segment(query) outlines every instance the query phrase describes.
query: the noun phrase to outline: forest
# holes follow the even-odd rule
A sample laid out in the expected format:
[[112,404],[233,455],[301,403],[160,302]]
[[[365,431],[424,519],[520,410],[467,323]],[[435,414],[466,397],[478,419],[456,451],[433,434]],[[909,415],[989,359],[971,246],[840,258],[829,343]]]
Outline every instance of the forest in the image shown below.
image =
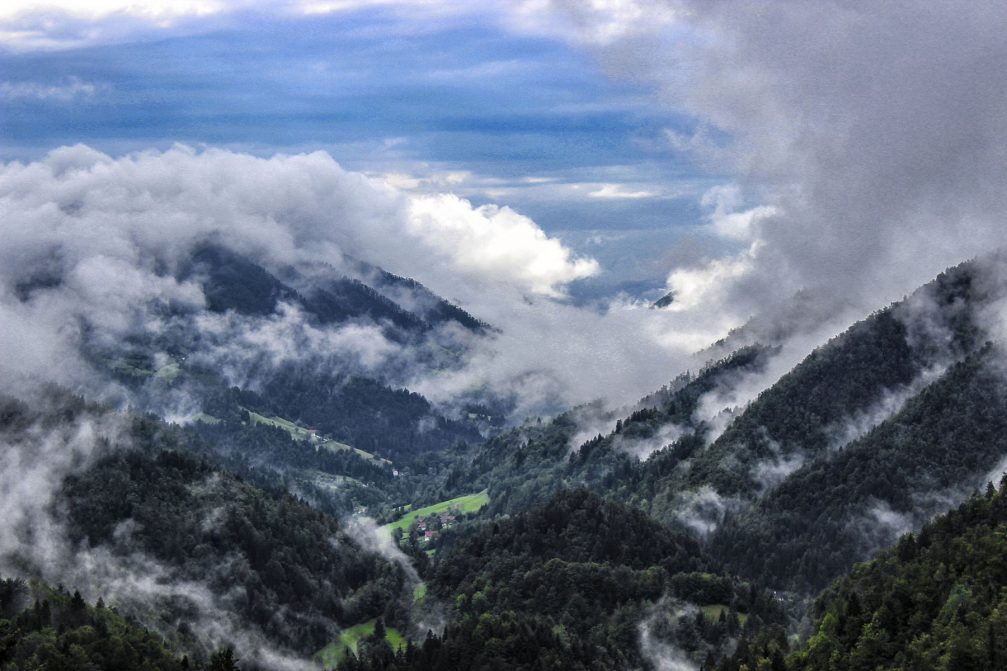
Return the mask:
[[[313,363],[267,367],[254,384],[235,385],[201,361],[184,314],[177,330],[133,338],[118,353],[93,343],[89,359],[137,399],[137,406],[118,410],[57,387],[0,402],[0,437],[28,461],[56,440],[72,447],[81,431],[95,433],[95,446],[51,471],[51,490],[37,509],[66,549],[91,562],[97,556],[133,581],[144,571],[154,576],[144,592],[128,595],[114,582],[59,585],[40,554],[21,554],[17,574],[1,582],[0,669],[269,669],[280,657],[343,670],[608,669],[784,670],[1007,668],[1002,627],[1004,500],[996,470],[1007,451],[1001,345],[984,332],[982,312],[1004,289],[979,263],[950,269],[903,300],[867,316],[781,374],[771,372],[784,347],[776,342],[748,344],[705,364],[622,409],[585,405],[508,427],[502,399],[443,413],[420,394],[348,371],[326,372]],[[203,281],[210,309],[225,314],[271,314],[280,301],[295,302],[321,324],[356,319],[378,320],[401,343],[447,319],[485,338],[493,330],[408,280],[373,270],[383,289],[292,269],[270,272],[221,247],[200,247],[184,272]],[[167,391],[196,400],[197,413],[189,421],[167,422],[156,404]],[[732,390],[762,384],[761,392],[722,407],[710,406]],[[411,313],[387,298],[397,290],[420,293]],[[8,534],[29,539],[34,531],[12,519]]]

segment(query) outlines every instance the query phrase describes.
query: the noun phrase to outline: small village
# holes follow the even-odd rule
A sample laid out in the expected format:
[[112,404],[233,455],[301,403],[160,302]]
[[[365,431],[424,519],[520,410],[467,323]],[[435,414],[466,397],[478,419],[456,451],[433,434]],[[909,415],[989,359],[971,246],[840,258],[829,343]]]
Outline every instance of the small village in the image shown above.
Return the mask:
[[416,537],[419,542],[425,544],[429,543],[437,538],[439,532],[444,529],[451,528],[455,524],[459,510],[453,507],[446,512],[436,513],[425,516],[417,517],[415,521],[416,533]]

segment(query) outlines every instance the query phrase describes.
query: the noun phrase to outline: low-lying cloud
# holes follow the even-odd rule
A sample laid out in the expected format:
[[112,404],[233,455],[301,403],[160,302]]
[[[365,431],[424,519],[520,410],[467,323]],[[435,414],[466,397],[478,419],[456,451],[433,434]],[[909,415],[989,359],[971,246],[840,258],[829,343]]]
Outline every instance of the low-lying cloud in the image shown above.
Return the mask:
[[[226,645],[238,646],[245,658],[285,671],[297,671],[317,667],[275,647],[259,632],[244,624],[225,600],[202,582],[185,579],[153,558],[141,552],[117,552],[106,546],[73,545],[68,536],[56,499],[66,477],[82,473],[102,457],[117,449],[128,449],[128,420],[121,414],[85,410],[69,420],[58,404],[52,416],[47,416],[52,399],[44,395],[29,394],[34,409],[20,409],[8,398],[0,399],[0,403],[9,404],[4,415],[8,424],[0,428],[0,513],[5,522],[0,528],[0,575],[38,578],[79,590],[90,602],[102,598],[127,613],[148,617],[152,605],[165,602],[184,603],[192,618],[190,630],[207,651]],[[129,526],[129,522],[119,527],[116,536],[128,546]],[[174,636],[176,623],[164,623],[166,636]],[[158,623],[147,618],[147,625],[156,628]]]
[[[579,257],[527,218],[503,206],[475,206],[453,195],[408,195],[381,181],[344,170],[326,153],[262,158],[216,149],[199,151],[183,146],[114,158],[81,145],[51,151],[43,160],[0,167],[0,314],[11,328],[0,337],[2,361],[6,368],[81,388],[92,378],[87,364],[76,354],[85,336],[91,345],[114,347],[135,335],[169,333],[181,320],[206,337],[201,355],[216,362],[239,385],[260,364],[307,357],[339,362],[351,372],[394,371],[393,383],[413,389],[448,407],[461,396],[483,393],[512,398],[518,413],[547,412],[602,397],[622,404],[643,396],[695,362],[690,356],[748,316],[704,305],[692,310],[648,310],[646,305],[622,298],[603,306],[579,307],[563,299],[570,283],[598,272],[596,260]],[[487,336],[443,331],[437,334],[442,350],[446,339],[468,351],[465,359],[451,366],[421,367],[370,323],[340,324],[329,328],[307,323],[295,305],[282,305],[276,314],[259,317],[211,314],[197,277],[182,272],[194,249],[209,239],[276,271],[292,266],[316,268],[323,263],[336,274],[359,275],[358,258],[420,282],[497,328]]]
[[[1007,10],[1002,3],[986,0],[966,4],[856,1],[810,4],[780,0],[746,4],[686,1],[595,3],[601,10],[558,0],[537,3],[539,19],[559,13],[576,32],[570,42],[592,48],[613,78],[649,83],[658,103],[694,118],[695,132],[670,131],[671,147],[728,174],[747,197],[729,202],[711,193],[712,204],[721,211],[711,227],[724,239],[744,244],[735,257],[702,260],[671,272],[668,284],[686,296],[723,295],[726,300],[755,307],[774,294],[815,287],[872,310],[902,296],[946,267],[1007,243],[1003,221],[1007,200],[1001,185],[1006,179],[1007,91],[1000,83],[1007,60]],[[619,30],[606,31],[617,13]]]

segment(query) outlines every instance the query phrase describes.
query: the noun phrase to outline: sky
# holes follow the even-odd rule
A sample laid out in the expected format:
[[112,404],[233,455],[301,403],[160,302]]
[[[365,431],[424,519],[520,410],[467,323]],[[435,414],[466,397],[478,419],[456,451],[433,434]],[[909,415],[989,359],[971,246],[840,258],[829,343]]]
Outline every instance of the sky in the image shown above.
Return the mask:
[[[102,279],[131,272],[138,298],[192,289],[165,285],[152,269],[171,260],[165,250],[214,229],[231,232],[237,245],[267,261],[324,260],[347,252],[419,281],[505,331],[462,380],[414,381],[432,399],[458,388],[532,379],[534,371],[551,370],[549,387],[568,403],[588,401],[594,392],[630,400],[696,363],[691,355],[756,314],[766,321],[797,294],[821,332],[803,343],[806,350],[861,316],[899,299],[949,266],[1004,245],[1007,171],[1007,5],[989,0],[961,3],[764,0],[742,4],[712,0],[517,0],[477,3],[443,0],[197,0],[141,3],[15,0],[0,7],[0,219],[5,244],[0,306],[26,343],[46,329],[67,333],[59,306],[106,309],[110,325],[125,319]],[[58,302],[26,306],[16,301],[16,276],[52,258],[55,248],[78,284]],[[670,291],[676,299],[663,310],[647,310],[649,302]]]
[[110,4],[106,12],[76,13],[74,3],[44,13],[31,5],[18,14],[15,2],[0,18],[7,28],[0,65],[0,159],[33,160],[56,146],[83,143],[114,155],[177,143],[231,148],[261,156],[326,150],[345,168],[385,177],[404,189],[452,192],[478,203],[503,203],[526,215],[577,250],[603,260],[603,272],[578,289],[586,294],[621,289],[656,294],[677,254],[688,255],[724,247],[695,228],[703,219],[702,194],[724,179],[669,143],[666,132],[691,133],[695,119],[654,102],[647,83],[607,74],[595,54],[560,34],[524,24],[504,10],[465,10],[449,4],[440,11],[394,3],[332,3],[333,10],[316,5],[259,8],[195,3],[152,17]]

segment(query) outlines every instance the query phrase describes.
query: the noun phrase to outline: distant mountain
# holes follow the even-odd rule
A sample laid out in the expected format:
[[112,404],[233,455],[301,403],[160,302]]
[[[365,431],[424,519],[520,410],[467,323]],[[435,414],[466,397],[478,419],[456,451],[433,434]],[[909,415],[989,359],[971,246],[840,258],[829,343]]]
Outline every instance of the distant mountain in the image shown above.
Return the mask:
[[765,306],[742,325],[732,330],[725,336],[700,352],[699,356],[708,359],[719,359],[743,347],[758,343],[766,346],[783,344],[789,340],[813,334],[824,327],[842,328],[849,323],[850,315],[858,314],[853,304],[843,297],[820,288],[802,290],[793,295]]
[[651,306],[654,309],[662,309],[667,307],[673,304],[675,299],[674,292],[669,292],[654,302]]
[[180,270],[180,279],[195,279],[200,283],[209,309],[218,312],[233,310],[241,314],[262,316],[271,315],[282,302],[296,304],[317,323],[325,325],[363,319],[397,330],[398,337],[427,331],[434,326],[452,322],[463,328],[480,333],[488,326],[461,309],[438,297],[416,281],[396,276],[368,264],[351,260],[343,273],[331,266],[315,263],[302,266],[283,266],[273,274],[260,265],[220,244],[205,243],[198,246]]
[[[373,508],[403,497],[397,477],[410,478],[428,454],[484,439],[482,433],[505,421],[491,410],[448,418],[421,396],[401,386],[408,377],[461,365],[468,340],[487,336],[492,328],[418,284],[350,258],[342,270],[318,263],[272,269],[217,242],[199,244],[175,270],[178,281],[198,284],[206,303],[206,311],[162,306],[151,306],[161,324],[156,328],[139,327],[127,340],[111,342],[96,329],[85,329],[84,352],[97,369],[127,390],[133,407],[159,415],[178,417],[220,462],[259,482],[278,477],[331,513]],[[373,350],[381,354],[373,364],[368,360]],[[23,291],[44,291],[45,283]]]

